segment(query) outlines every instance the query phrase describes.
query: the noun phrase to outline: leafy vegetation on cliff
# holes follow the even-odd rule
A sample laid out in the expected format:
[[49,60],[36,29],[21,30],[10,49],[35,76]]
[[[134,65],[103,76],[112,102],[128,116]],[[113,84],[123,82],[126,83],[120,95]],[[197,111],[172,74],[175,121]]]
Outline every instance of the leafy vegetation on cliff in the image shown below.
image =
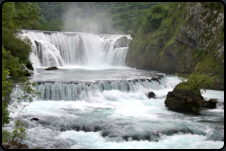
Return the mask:
[[[199,3],[195,2],[189,3],[184,2],[180,3],[173,2],[166,6],[162,6],[160,5],[154,6],[147,16],[145,20],[138,20],[136,24],[134,24],[133,30],[131,35],[133,39],[130,44],[126,60],[127,65],[137,68],[156,70],[173,73],[178,72],[184,72],[191,73],[195,71],[207,74],[214,77],[214,88],[223,89],[224,81],[224,57],[223,53],[224,29],[224,24],[222,15],[224,10],[224,5],[219,2],[211,2]],[[157,19],[153,18],[154,12]],[[160,10],[162,11],[155,11]]]
[[202,90],[206,91],[206,88],[210,87],[210,85],[211,87],[214,81],[213,77],[210,77],[209,75],[202,73],[197,72],[193,72],[193,73],[189,75],[187,74],[175,74],[180,77],[180,78],[184,84],[178,85],[178,88],[184,89],[188,91],[192,91],[192,92],[197,94],[201,94],[201,91],[199,90],[204,89]]

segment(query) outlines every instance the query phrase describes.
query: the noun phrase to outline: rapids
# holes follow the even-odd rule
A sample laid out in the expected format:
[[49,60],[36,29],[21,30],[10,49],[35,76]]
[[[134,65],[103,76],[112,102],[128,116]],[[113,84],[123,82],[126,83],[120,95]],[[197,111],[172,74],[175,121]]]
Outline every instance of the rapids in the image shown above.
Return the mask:
[[[129,41],[131,39],[129,35],[101,35],[85,33],[51,32],[31,31],[25,30],[21,37],[27,36],[31,39],[33,51],[29,57],[35,69],[34,75],[29,80],[38,82],[35,90],[41,92],[24,110],[10,108],[15,111],[10,114],[12,118],[10,123],[3,127],[11,132],[14,124],[13,121],[19,119],[27,123],[27,136],[23,142],[28,144],[29,148],[39,147],[47,149],[102,149],[113,148],[124,149],[128,148],[149,149],[221,149],[224,145],[224,91],[208,90],[203,93],[203,97],[207,100],[211,98],[216,98],[219,102],[216,109],[201,109],[200,115],[179,113],[168,110],[164,103],[167,93],[173,90],[176,85],[182,81],[174,75],[169,75],[155,71],[146,71],[127,67],[125,63],[125,59],[128,48]],[[12,92],[11,97],[16,99],[16,96],[22,92],[16,88]],[[49,66],[57,66],[59,70],[47,71],[43,69]],[[155,93],[155,97],[150,99],[145,95],[151,91]],[[123,43],[118,40],[122,37],[127,37],[128,43]],[[35,117],[39,119],[38,121],[30,120]],[[22,105],[28,104],[25,100]]]

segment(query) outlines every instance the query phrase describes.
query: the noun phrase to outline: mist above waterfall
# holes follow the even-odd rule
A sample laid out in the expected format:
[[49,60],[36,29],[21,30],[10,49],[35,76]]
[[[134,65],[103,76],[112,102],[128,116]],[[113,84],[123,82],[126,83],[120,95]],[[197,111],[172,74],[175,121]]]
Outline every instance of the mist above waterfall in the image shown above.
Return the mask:
[[[115,31],[115,30],[112,26],[112,21],[110,17],[108,17],[107,13],[105,10],[98,8],[97,8],[91,4],[85,3],[81,4],[75,3],[74,5],[70,6],[70,8],[65,12],[64,13],[62,18],[64,23],[63,27],[63,31],[83,32],[89,33],[102,34],[111,33],[109,34],[116,33],[123,33],[119,31]],[[102,21],[103,19],[104,21],[104,22]]]

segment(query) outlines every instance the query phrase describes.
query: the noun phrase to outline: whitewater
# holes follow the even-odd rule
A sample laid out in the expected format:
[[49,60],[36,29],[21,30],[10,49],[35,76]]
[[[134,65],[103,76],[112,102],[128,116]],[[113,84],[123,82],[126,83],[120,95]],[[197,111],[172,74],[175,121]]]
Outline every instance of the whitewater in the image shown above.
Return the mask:
[[[32,103],[22,102],[22,105],[28,105],[24,110],[10,108],[16,111],[10,114],[11,118],[11,122],[3,127],[11,132],[14,125],[14,121],[18,119],[27,123],[27,136],[22,143],[28,144],[29,148],[39,147],[45,149],[136,149],[221,149],[224,145],[224,91],[208,90],[202,94],[207,101],[211,98],[217,99],[218,103],[216,109],[201,109],[199,115],[180,113],[169,110],[164,103],[167,93],[173,90],[176,85],[182,81],[178,77],[156,71],[148,71],[127,67],[125,63],[126,56],[131,38],[129,35],[117,35],[97,34],[73,32],[55,32],[23,30],[21,38],[27,37],[31,40],[33,52],[28,56],[33,65],[35,74],[29,80],[37,82],[35,90],[40,93]],[[22,92],[16,87],[11,94],[11,97],[16,99],[16,96]],[[57,66],[58,70],[47,71],[43,69],[50,66]],[[149,92],[155,92],[155,97],[149,99],[146,94]],[[30,120],[37,117],[39,121]]]

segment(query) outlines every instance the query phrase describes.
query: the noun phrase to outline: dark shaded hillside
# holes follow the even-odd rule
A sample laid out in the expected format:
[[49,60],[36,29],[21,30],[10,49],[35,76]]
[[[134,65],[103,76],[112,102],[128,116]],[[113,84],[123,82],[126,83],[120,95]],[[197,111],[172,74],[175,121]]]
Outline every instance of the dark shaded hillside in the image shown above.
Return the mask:
[[[82,31],[89,32],[89,30],[82,28],[88,24],[91,26],[97,23],[99,31],[99,33],[107,34],[108,33],[130,33],[134,24],[135,24],[138,18],[142,19],[146,16],[152,7],[152,6],[160,4],[160,2],[39,2],[37,3],[41,10],[38,22],[34,22],[33,24],[28,24],[23,26],[23,28],[28,29],[40,30],[55,31]],[[162,3],[163,5],[167,5],[169,3]],[[109,26],[110,28],[106,28]]]
[[[131,35],[135,38],[130,43],[126,61],[127,65],[133,67],[143,69],[158,70],[164,72],[177,73],[175,72],[184,73],[192,73],[193,71],[197,71],[211,75],[209,76],[214,76],[215,80],[214,85],[211,89],[217,89],[224,90],[224,7],[222,3],[218,2],[208,2],[202,3],[190,2],[188,3],[174,3],[169,5],[168,15],[164,16],[162,12],[168,9],[163,7],[159,8],[163,11],[154,11],[146,18],[146,22],[141,22],[137,29],[133,31],[134,35]],[[153,23],[160,25],[154,28]],[[157,22],[160,18],[162,22]]]

